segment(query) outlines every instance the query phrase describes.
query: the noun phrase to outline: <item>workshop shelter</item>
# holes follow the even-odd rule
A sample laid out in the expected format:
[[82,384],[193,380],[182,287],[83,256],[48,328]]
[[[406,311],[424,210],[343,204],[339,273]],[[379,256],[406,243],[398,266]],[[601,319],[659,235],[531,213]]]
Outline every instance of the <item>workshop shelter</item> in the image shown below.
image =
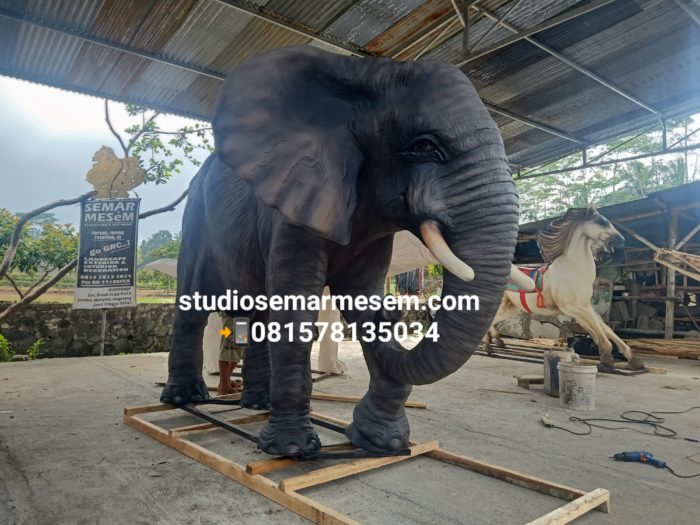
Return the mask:
[[205,120],[209,120],[222,78],[245,59],[268,49],[297,45],[310,45],[349,55],[390,57],[402,60],[437,60],[456,64],[471,79],[501,129],[514,172],[630,132],[663,123],[668,119],[700,110],[700,7],[688,0],[312,0],[0,0],[0,74]]

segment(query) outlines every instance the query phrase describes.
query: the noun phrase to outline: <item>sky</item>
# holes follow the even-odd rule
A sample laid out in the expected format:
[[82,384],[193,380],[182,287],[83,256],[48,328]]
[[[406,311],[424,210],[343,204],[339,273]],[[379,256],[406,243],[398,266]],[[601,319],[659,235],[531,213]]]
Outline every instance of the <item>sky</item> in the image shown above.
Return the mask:
[[[92,164],[92,156],[103,145],[110,147],[121,157],[121,148],[104,121],[104,100],[6,77],[0,76],[0,173],[0,208],[6,208],[13,212],[26,212],[58,199],[73,198],[93,189],[84,179]],[[164,185],[144,184],[134,190],[142,198],[140,210],[145,211],[163,206],[175,200],[188,186],[197,169],[186,161],[185,166]],[[184,202],[173,212],[166,212],[141,220],[139,224],[139,237],[143,240],[159,230],[180,231]],[[129,124],[122,104],[111,102],[110,113],[115,129],[120,132]],[[192,125],[195,121],[166,114],[158,119],[162,130],[174,130],[185,125]],[[52,211],[61,222],[79,223],[79,206],[58,207]]]

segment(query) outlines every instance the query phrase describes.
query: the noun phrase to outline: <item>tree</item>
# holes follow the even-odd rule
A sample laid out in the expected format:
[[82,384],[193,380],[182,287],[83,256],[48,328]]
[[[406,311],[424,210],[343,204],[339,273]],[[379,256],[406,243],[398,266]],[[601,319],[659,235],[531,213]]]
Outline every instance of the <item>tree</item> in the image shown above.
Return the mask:
[[[126,158],[132,155],[138,158],[139,164],[144,171],[146,183],[153,182],[157,185],[166,183],[173,175],[180,172],[183,161],[175,156],[175,152],[179,152],[185,159],[197,167],[202,163],[194,156],[195,151],[213,152],[213,141],[210,127],[197,122],[190,126],[185,126],[174,131],[165,131],[160,128],[157,119],[162,113],[141,106],[130,104],[125,104],[126,114],[134,120],[125,130],[128,136],[126,141],[116,132],[112,124],[107,100],[105,100],[105,120],[111,132],[117,139]],[[169,140],[164,141],[163,136],[172,136]]]
[[151,257],[151,251],[173,242],[173,236],[171,232],[166,230],[162,230],[153,234],[147,239],[142,241],[139,247],[138,260],[139,261],[138,266],[141,267],[150,262],[160,257]]
[[[105,101],[105,118],[107,125],[121,147],[125,158],[133,154],[137,156],[139,164],[145,172],[145,182],[166,183],[175,173],[179,173],[183,160],[176,157],[177,151],[196,167],[201,163],[194,155],[196,149],[211,153],[213,149],[211,135],[211,128],[199,123],[183,127],[175,131],[162,131],[156,121],[160,113],[138,106],[126,105],[127,115],[136,120],[126,128],[127,140],[114,130],[110,117],[108,101]],[[95,192],[91,191],[75,198],[56,201],[40,207],[25,214],[16,221],[10,231],[0,231],[0,237],[5,237],[4,244],[0,244],[0,249],[4,249],[4,254],[0,263],[0,280],[7,277],[10,270],[22,262],[24,250],[21,245],[28,244],[32,233],[31,228],[25,229],[38,216],[42,220],[50,220],[50,216],[41,218],[43,214],[57,207],[79,203],[95,196]],[[44,282],[38,282],[22,295],[20,301],[11,305],[4,311],[0,312],[0,320],[35,300],[74,268],[77,263],[77,258],[72,258]],[[186,190],[175,201],[164,207],[140,214],[139,220],[156,214],[172,210],[188,195]],[[55,236],[60,232],[52,230],[47,232],[42,247],[47,250],[58,247]],[[165,142],[161,137],[167,135],[173,136]],[[3,218],[6,222],[10,220],[7,216]],[[52,261],[57,261],[61,257],[55,257]],[[70,236],[69,231],[63,231]]]
[[[18,249],[9,269],[21,272],[26,275],[37,279],[28,289],[23,291],[18,283],[8,274],[4,276],[11,284],[21,299],[44,282],[49,276],[71,261],[77,252],[78,236],[73,226],[68,224],[58,225],[45,221],[41,224],[37,225],[30,221],[27,228],[23,230]],[[20,216],[14,215],[5,209],[0,209],[0,250],[7,249],[12,232],[20,220]]]
[[[530,222],[562,214],[568,207],[583,207],[591,203],[602,206],[620,203],[645,197],[649,193],[692,181],[697,174],[698,160],[687,152],[625,161],[624,158],[652,154],[662,149],[661,132],[647,130],[630,137],[625,137],[587,149],[589,164],[612,160],[620,160],[620,162],[583,169],[573,169],[582,163],[582,155],[578,153],[528,171],[524,174],[534,178],[516,179],[520,201],[521,222]],[[667,139],[669,148],[680,145],[687,147],[690,136],[700,132],[700,125],[692,117],[668,123]],[[561,169],[572,169],[563,173],[538,176],[538,174]],[[692,172],[688,164],[691,160],[695,160]]]

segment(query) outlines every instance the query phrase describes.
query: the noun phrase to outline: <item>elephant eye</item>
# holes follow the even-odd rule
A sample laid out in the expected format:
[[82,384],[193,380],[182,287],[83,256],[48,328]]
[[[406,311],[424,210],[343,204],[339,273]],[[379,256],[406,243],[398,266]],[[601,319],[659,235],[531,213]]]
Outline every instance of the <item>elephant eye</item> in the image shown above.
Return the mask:
[[431,153],[437,151],[437,145],[431,140],[427,138],[420,138],[411,144],[410,151],[414,153]]

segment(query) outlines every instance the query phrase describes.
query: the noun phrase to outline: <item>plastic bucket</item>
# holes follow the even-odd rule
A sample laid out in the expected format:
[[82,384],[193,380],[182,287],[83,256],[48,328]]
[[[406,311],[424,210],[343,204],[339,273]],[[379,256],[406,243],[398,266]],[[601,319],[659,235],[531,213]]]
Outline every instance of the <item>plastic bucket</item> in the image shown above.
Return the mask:
[[597,370],[596,366],[581,365],[576,363],[564,362],[559,362],[557,366],[559,373],[560,401],[560,407],[576,410],[595,410],[595,383]]
[[552,350],[546,350],[544,353],[544,392],[551,397],[559,397],[560,388],[559,383],[558,363],[563,362],[570,362],[578,360],[578,355],[570,350],[564,350],[560,351]]

